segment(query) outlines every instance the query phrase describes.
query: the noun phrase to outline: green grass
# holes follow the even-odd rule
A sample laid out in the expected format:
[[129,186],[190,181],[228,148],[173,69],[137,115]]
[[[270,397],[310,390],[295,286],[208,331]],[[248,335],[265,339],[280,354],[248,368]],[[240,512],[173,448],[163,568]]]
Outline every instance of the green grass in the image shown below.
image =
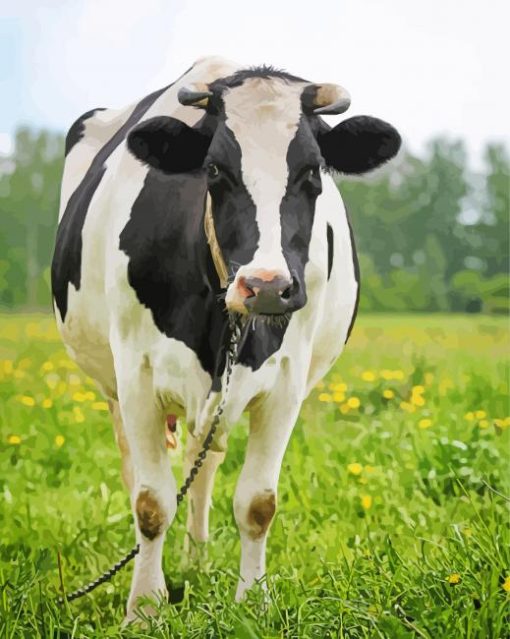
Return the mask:
[[[265,608],[256,590],[244,604],[233,604],[240,544],[232,512],[232,497],[243,454],[247,429],[242,424],[232,432],[227,459],[217,476],[210,542],[197,567],[183,552],[185,513],[181,511],[168,534],[163,563],[175,599],[184,584],[184,594],[178,604],[162,604],[159,617],[148,629],[123,629],[122,637],[232,637],[243,639],[278,637],[499,638],[508,637],[509,569],[509,479],[508,334],[503,319],[437,315],[379,316],[361,316],[345,354],[305,404],[284,460],[279,490],[279,506],[268,544],[269,603]],[[120,637],[131,567],[94,593],[63,608],[56,603],[60,588],[56,549],[61,551],[66,589],[71,590],[94,578],[133,545],[134,537],[128,498],[120,482],[119,461],[107,412],[92,383],[67,358],[49,316],[0,316],[0,524],[0,637]],[[180,453],[171,454],[176,476],[182,478]]]

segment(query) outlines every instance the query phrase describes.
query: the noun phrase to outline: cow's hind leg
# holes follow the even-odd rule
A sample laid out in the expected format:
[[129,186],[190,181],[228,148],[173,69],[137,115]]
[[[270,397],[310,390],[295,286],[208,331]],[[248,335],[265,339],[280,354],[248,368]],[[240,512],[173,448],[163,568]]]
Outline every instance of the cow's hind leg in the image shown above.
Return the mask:
[[234,501],[234,512],[240,533],[241,543],[241,553],[240,576],[236,594],[236,600],[242,599],[246,591],[265,574],[265,560],[267,536],[276,508],[277,485],[283,456],[300,407],[300,401],[291,398],[282,390],[277,399],[271,399],[250,412],[250,429],[245,460],[236,489]]
[[109,400],[108,403],[113,422],[116,441],[121,455],[122,471],[122,479],[130,495],[132,495],[134,480],[133,466],[130,452],[121,417],[119,403],[115,400]]
[[[189,490],[189,497],[187,523],[187,531],[191,542],[206,542],[208,538],[209,522],[209,512],[214,484],[214,478],[219,465],[224,461],[225,452],[217,452],[209,450],[198,473]],[[202,441],[188,433],[186,449],[185,468],[185,476],[187,476],[199,453],[202,449]]]
[[[122,357],[118,357],[116,362],[119,402],[123,425],[133,464],[134,474],[134,481],[131,499],[136,524],[137,540],[140,546],[140,551],[136,558],[127,610],[127,620],[134,619],[138,598],[142,596],[166,596],[166,588],[162,568],[162,553],[166,530],[175,516],[176,506],[176,489],[167,454],[165,434],[165,419],[154,397],[152,381],[152,371],[142,363],[138,366],[131,361],[124,362]],[[152,613],[150,606],[145,612]]]

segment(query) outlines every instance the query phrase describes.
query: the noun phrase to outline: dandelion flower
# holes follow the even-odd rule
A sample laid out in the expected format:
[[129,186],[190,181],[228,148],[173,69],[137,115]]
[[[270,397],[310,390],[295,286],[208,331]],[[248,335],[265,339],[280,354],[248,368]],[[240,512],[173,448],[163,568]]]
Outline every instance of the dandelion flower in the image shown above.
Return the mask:
[[42,367],[41,367],[44,372],[48,372],[53,370],[54,368],[54,366],[52,362],[50,361],[45,361],[42,365]]
[[60,435],[57,435],[55,438],[55,444],[59,449],[64,444],[65,440],[64,436]]
[[419,420],[418,425],[420,429],[426,429],[431,427],[432,425],[432,420],[427,418],[422,418],[424,419]]
[[386,399],[393,399],[395,396],[395,394],[393,390],[389,389],[385,389],[383,392],[383,397]]
[[319,401],[328,403],[332,401],[332,397],[331,394],[327,393],[320,393],[318,397]]
[[340,405],[340,412],[343,414],[347,414],[350,410],[350,408],[348,404],[346,403],[344,403]]
[[102,411],[108,411],[108,406],[107,402],[101,401],[97,401],[99,402],[93,402],[91,406],[93,410]]
[[510,593],[510,576],[506,576],[506,577],[502,585],[503,590],[506,592]]
[[367,370],[362,373],[361,378],[363,380],[368,382],[372,382],[375,381],[376,377],[373,371]]
[[484,419],[481,419],[478,424],[479,428],[484,429],[488,428],[490,424],[488,420]]
[[33,407],[35,405],[35,401],[33,397],[26,395],[25,395],[21,397],[20,400],[22,404],[29,407]]
[[450,585],[456,585],[460,583],[461,581],[461,575],[458,573],[453,573],[448,576],[447,581]]
[[464,419],[465,419],[468,421],[473,421],[475,418],[475,416],[473,412],[471,410],[464,415]]
[[72,398],[75,401],[80,402],[84,402],[86,399],[86,394],[82,392],[76,391],[78,392],[73,393]]
[[361,403],[359,398],[354,396],[347,399],[347,405],[351,408],[355,409],[360,407]]
[[486,418],[487,415],[485,411],[483,410],[479,410],[475,411],[474,415],[476,418],[477,419],[482,419]]
[[51,399],[50,398],[46,398],[41,402],[42,407],[47,409],[52,407],[53,405],[53,403]]
[[348,464],[347,468],[350,473],[357,476],[361,474],[363,467],[360,463],[355,462],[353,463]]
[[344,401],[345,399],[345,394],[342,392],[335,391],[333,394],[333,401],[339,403]]
[[76,423],[82,423],[85,421],[85,417],[80,407],[75,406],[74,408],[73,406],[73,413],[74,419]]
[[21,437],[17,435],[10,435],[8,439],[8,443],[14,445],[19,445],[21,442]]
[[364,510],[368,510],[371,508],[373,501],[371,496],[369,495],[363,495],[361,498],[361,503],[362,507]]

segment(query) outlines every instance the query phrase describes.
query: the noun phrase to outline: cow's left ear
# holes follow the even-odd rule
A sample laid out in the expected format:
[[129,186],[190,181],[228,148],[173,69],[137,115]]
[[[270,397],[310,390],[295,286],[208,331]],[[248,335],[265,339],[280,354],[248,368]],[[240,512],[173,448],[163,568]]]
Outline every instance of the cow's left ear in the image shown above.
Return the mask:
[[332,129],[319,131],[318,142],[327,166],[343,173],[350,174],[361,174],[376,168],[396,155],[401,145],[401,137],[394,127],[379,119],[368,116],[356,116],[343,121]]
[[131,130],[127,138],[127,144],[130,151],[134,156],[143,162],[166,173],[181,173],[188,172],[201,168],[208,150],[211,139],[210,135],[188,126],[180,120],[165,116],[151,118],[143,122]]

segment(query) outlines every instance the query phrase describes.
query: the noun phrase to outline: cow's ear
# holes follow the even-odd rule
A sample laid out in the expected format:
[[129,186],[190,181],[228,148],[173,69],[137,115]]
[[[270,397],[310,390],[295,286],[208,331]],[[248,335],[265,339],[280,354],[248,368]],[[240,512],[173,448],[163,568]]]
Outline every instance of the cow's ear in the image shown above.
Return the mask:
[[379,119],[368,116],[356,116],[343,121],[332,129],[327,130],[322,129],[318,136],[318,143],[327,166],[343,173],[350,174],[361,174],[376,168],[396,155],[401,145],[401,137],[394,127]]
[[149,165],[166,173],[181,173],[193,171],[201,167],[206,156],[211,139],[209,135],[197,129],[193,129],[181,121],[170,117],[161,116],[152,118],[143,122],[130,131],[127,140],[127,144],[130,151],[136,158]]

